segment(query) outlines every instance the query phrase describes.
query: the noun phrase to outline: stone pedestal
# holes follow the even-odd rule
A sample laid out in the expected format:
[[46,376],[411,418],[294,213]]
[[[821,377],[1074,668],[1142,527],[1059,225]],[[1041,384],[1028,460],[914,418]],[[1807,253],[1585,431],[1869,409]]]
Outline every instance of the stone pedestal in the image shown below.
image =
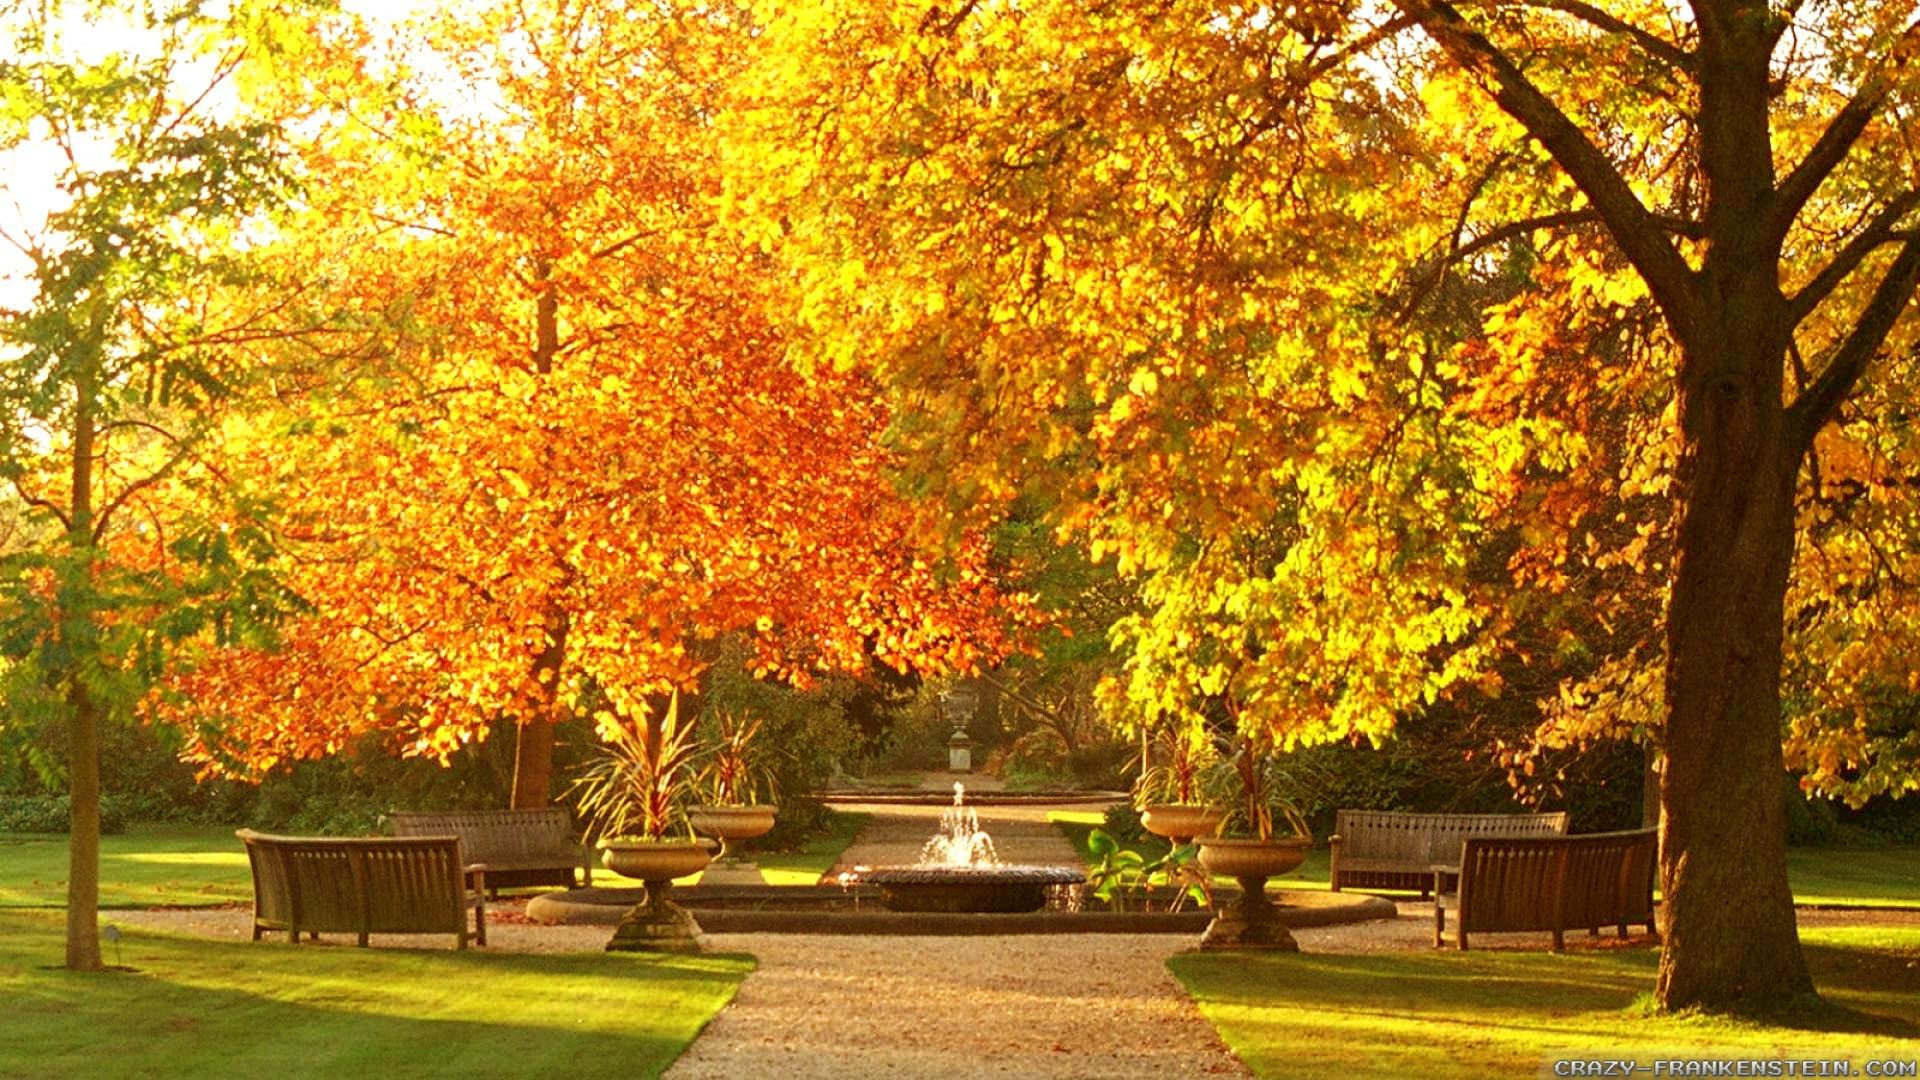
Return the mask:
[[618,925],[613,937],[606,946],[606,951],[647,951],[700,952],[702,948],[698,940],[700,928],[691,913],[670,899],[671,879],[644,882],[646,894],[642,901],[629,910]]
[[769,884],[759,867],[752,861],[735,857],[723,857],[711,863],[701,874],[700,885],[750,885],[763,886]]
[[967,773],[971,771],[971,750],[973,742],[964,731],[955,731],[948,740],[949,754],[949,771],[956,773]]
[[1202,936],[1199,947],[1207,951],[1240,950],[1299,951],[1298,944],[1288,928],[1277,919],[1274,906],[1265,895],[1266,875],[1256,877],[1242,876],[1236,878],[1243,891],[1241,897],[1219,911]]

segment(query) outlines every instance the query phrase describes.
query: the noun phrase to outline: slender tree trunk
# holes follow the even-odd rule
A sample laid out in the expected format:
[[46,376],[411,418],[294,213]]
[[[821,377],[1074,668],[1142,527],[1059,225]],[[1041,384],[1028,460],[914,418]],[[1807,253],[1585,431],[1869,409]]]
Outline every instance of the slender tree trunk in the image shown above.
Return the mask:
[[1661,923],[1665,939],[1656,994],[1663,1008],[1811,994],[1813,987],[1800,947],[1786,868],[1780,689],[1785,597],[1795,540],[1794,491],[1800,454],[1789,435],[1781,398],[1785,335],[1767,328],[1777,309],[1770,303],[1745,304],[1738,290],[1723,306],[1716,349],[1691,348],[1682,360],[1680,415],[1683,443],[1678,473],[1681,515],[1668,627],[1662,865],[1665,899]]
[[99,724],[98,705],[85,683],[85,667],[99,661],[92,611],[92,483],[95,434],[96,388],[91,358],[82,358],[75,382],[76,397],[73,436],[67,579],[61,605],[61,631],[66,659],[70,785],[69,858],[65,962],[71,970],[98,971],[102,966],[98,932],[100,819]]

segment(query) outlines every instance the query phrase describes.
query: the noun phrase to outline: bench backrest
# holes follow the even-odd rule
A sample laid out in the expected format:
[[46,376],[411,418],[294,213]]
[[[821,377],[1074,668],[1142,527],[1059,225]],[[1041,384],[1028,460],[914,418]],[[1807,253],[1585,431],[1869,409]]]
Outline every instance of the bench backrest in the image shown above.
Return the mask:
[[1542,836],[1565,835],[1568,816],[1563,812],[1532,814],[1476,814],[1420,813],[1345,809],[1337,811],[1335,832],[1341,837],[1343,855],[1349,858],[1404,862],[1409,869],[1422,870],[1435,863],[1453,863],[1460,854],[1462,841],[1471,836]]
[[1547,930],[1648,922],[1652,917],[1652,890],[1657,850],[1657,829],[1558,837],[1508,838],[1475,837],[1465,840],[1460,868],[1459,916],[1462,930]]
[[562,806],[525,809],[450,811],[395,811],[390,817],[395,836],[456,835],[463,841],[467,858],[477,863],[508,862],[529,857],[550,856],[577,861],[580,854],[568,811]]
[[257,921],[315,931],[412,933],[464,930],[465,866],[460,838],[453,836],[389,838],[318,838],[273,836],[240,829],[253,872]]

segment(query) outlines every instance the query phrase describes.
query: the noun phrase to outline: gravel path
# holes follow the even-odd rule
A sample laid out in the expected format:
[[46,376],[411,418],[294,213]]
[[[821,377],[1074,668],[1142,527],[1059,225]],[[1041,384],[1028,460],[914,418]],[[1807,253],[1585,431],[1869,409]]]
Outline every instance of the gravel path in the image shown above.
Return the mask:
[[715,935],[708,939],[713,948],[754,953],[760,964],[736,997],[666,1075],[677,1080],[753,1077],[811,1080],[854,1078],[1007,1076],[1060,1078],[1172,1075],[1248,1075],[1164,966],[1166,957],[1192,944],[1183,937],[1115,935],[1025,936],[1017,938],[921,937],[912,938]]

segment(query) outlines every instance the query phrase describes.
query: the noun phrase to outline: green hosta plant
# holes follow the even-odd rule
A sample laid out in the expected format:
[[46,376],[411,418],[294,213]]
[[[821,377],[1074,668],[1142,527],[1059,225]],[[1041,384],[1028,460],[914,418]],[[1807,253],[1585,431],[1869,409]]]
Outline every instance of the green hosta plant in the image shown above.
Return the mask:
[[1191,842],[1169,850],[1166,855],[1143,868],[1146,882],[1150,887],[1175,889],[1168,911],[1179,911],[1189,900],[1199,907],[1211,907],[1213,902],[1211,876],[1198,859],[1198,843]]
[[670,701],[657,727],[646,723],[616,722],[605,731],[607,745],[569,790],[592,835],[663,840],[675,833],[686,833],[684,807],[696,784],[699,747],[691,725],[681,724],[677,693]]
[[1087,882],[1092,894],[1116,909],[1123,908],[1127,899],[1143,885],[1145,861],[1139,852],[1125,847],[1105,830],[1095,828],[1088,836],[1089,853],[1095,861],[1088,869]]

